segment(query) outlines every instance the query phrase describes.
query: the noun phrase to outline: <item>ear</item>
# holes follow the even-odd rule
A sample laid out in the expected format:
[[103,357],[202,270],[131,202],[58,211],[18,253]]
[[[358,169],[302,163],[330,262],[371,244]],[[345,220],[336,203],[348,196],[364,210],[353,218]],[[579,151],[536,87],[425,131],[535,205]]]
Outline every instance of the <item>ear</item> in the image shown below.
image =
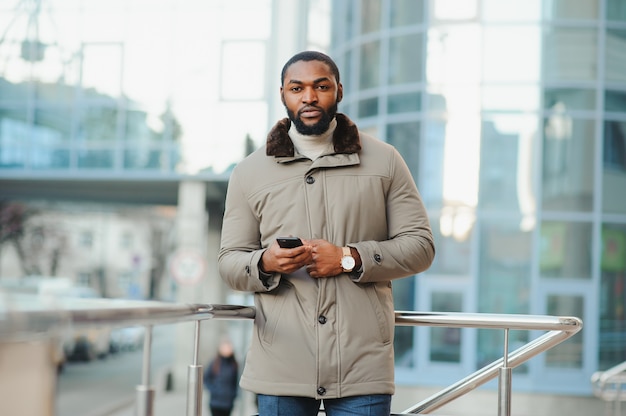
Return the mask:
[[341,101],[343,97],[343,87],[341,83],[339,83],[337,89],[337,103],[341,102]]
[[283,87],[281,85],[280,90],[280,94],[281,102],[284,104],[282,105],[286,105],[284,95]]

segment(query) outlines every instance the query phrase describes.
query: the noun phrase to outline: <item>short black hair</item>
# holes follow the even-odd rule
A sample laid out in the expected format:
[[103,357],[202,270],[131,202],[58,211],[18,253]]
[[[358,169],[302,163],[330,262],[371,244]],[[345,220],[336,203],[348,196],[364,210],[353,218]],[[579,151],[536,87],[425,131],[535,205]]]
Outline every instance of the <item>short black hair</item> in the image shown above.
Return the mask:
[[288,60],[284,66],[281,73],[281,86],[284,82],[285,75],[289,67],[293,64],[300,61],[320,61],[328,65],[336,78],[336,82],[339,83],[340,81],[340,75],[338,67],[335,63],[330,57],[323,53],[315,51],[304,51],[298,53]]

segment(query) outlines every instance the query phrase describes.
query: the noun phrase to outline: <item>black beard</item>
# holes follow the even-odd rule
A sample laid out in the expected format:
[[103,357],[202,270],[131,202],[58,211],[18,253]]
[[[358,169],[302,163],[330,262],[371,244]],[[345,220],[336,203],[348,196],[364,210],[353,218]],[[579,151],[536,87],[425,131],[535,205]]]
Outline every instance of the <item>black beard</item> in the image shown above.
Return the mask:
[[305,135],[320,135],[327,131],[331,122],[336,115],[338,107],[336,103],[326,111],[325,111],[318,107],[315,107],[322,112],[322,118],[316,123],[310,126],[305,124],[304,123],[299,115],[297,118],[293,112],[286,108],[289,118],[294,124],[298,133]]

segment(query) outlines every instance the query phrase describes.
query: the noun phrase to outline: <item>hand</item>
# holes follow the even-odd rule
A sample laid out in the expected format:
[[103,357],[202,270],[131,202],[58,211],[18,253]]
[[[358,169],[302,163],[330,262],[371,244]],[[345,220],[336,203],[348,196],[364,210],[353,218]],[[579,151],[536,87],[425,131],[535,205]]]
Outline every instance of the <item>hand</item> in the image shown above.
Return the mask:
[[289,274],[312,262],[311,247],[306,242],[301,246],[293,248],[281,248],[275,240],[274,242],[262,255],[260,263],[261,270],[267,273],[280,273]]
[[314,240],[308,240],[304,243],[311,247],[312,262],[307,267],[307,271],[311,277],[318,278],[331,277],[339,275],[343,272],[343,268],[341,267],[342,249],[339,247],[325,240],[319,239]]

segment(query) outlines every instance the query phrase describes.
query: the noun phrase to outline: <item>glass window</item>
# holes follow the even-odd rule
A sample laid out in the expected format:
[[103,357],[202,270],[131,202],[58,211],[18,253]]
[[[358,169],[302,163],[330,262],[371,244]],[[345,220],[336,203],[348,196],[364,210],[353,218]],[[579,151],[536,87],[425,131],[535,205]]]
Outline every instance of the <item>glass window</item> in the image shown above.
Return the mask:
[[418,82],[422,81],[423,73],[423,46],[423,35],[419,33],[400,36],[395,36],[390,39],[390,61],[388,66],[389,76],[389,84],[393,85]]
[[607,0],[606,7],[606,16],[607,20],[626,21],[626,3],[622,0]]
[[[583,363],[583,341],[582,334],[578,333],[545,353],[546,367],[559,368],[581,368]],[[569,316],[584,317],[584,300],[582,296],[562,295],[550,295],[547,299],[547,314],[555,316]]]
[[599,337],[599,370],[605,370],[626,360],[626,317],[624,313],[626,302],[626,224],[605,224],[602,229],[601,276],[599,307],[600,330]]
[[599,0],[546,0],[543,2],[544,10],[544,15],[546,19],[597,19],[599,10]]
[[565,88],[544,88],[544,109],[552,109],[559,105],[564,111],[575,110],[594,110],[596,106],[596,96],[594,90],[587,89]]
[[608,81],[618,82],[622,83],[626,82],[626,59],[624,59],[624,50],[626,50],[626,30],[619,30],[609,29],[606,33],[606,51],[605,74],[605,79]]
[[[524,231],[520,229],[521,219],[484,221],[480,227],[480,256],[477,274],[479,278],[478,291],[478,312],[483,313],[529,314],[532,243],[532,236],[530,231]],[[478,349],[477,366],[483,366],[503,356],[503,331],[481,330],[478,333]]]
[[411,112],[416,112],[421,110],[421,92],[414,92],[412,93],[407,93],[390,95],[388,98],[387,111],[389,114],[393,114]]
[[79,121],[77,135],[80,141],[97,142],[95,141],[107,142],[111,142],[116,140],[118,132],[118,111],[117,107],[97,106],[85,107],[80,108]]
[[86,149],[78,151],[78,167],[88,169],[111,169],[114,165],[114,157],[113,150],[99,149]]
[[360,89],[374,88],[379,86],[380,70],[380,43],[377,41],[364,44],[361,48],[360,71]]
[[358,104],[359,112],[358,110],[359,117],[363,118],[372,116],[376,116],[378,113],[378,96],[373,98],[366,99],[359,101],[359,106]]
[[594,178],[595,123],[591,120],[574,119],[555,107],[554,114],[544,120],[543,161],[542,180],[543,208],[549,210],[590,212],[593,208]]
[[535,111],[539,110],[540,102],[540,89],[539,84],[526,84],[522,86],[512,86],[499,84],[495,86],[486,86],[482,87],[481,100],[482,109],[489,111]]
[[375,32],[380,30],[380,25],[381,9],[382,5],[379,0],[361,0],[361,33],[365,34],[366,33]]
[[[414,340],[413,335],[416,328],[411,326],[395,326],[395,337],[394,341],[395,357],[395,364],[399,367],[414,367],[413,356]],[[411,311],[415,310],[415,300],[416,296],[415,289],[415,277],[394,280],[393,285],[393,294],[395,309],[398,310]]]
[[602,212],[626,214],[626,199],[624,196],[624,189],[626,189],[626,122],[612,121],[605,121],[604,126],[604,135],[602,185],[603,194],[602,203]]
[[604,105],[607,112],[617,112],[626,113],[626,91],[620,91],[607,90],[605,93],[605,101]]
[[[430,361],[439,362],[444,362],[459,363],[461,358],[461,328],[434,327],[436,328],[430,328]],[[458,292],[433,292],[431,300],[431,310],[438,312],[463,312],[463,294]]]
[[[541,31],[539,25],[535,26],[483,26],[483,51],[484,61],[482,65],[483,79],[488,82],[517,81],[522,81],[538,83],[540,78],[540,57],[537,52],[541,47]],[[466,61],[471,56],[466,52]]]
[[575,278],[590,279],[592,274],[591,265],[591,253],[592,227],[590,223],[581,223],[554,221],[546,221],[541,223],[540,257],[539,261],[541,277],[568,278]]
[[390,25],[392,28],[412,25],[423,23],[424,19],[424,0],[391,0],[389,9],[390,11]]
[[584,81],[591,81],[597,79],[597,64],[596,60],[597,50],[597,30],[588,29],[552,28],[545,31],[544,36],[544,44],[542,58],[543,74],[546,81],[569,81],[573,80]]
[[431,223],[433,236],[437,250],[437,254],[431,266],[428,270],[428,273],[446,275],[469,276],[470,272],[470,245],[472,228],[465,239],[454,238],[454,225],[458,218],[454,216],[455,212],[448,215],[444,212],[438,222],[434,221]]
[[489,115],[484,117],[480,150],[481,154],[480,184],[479,188],[480,196],[479,200],[482,207],[489,208],[505,209],[520,212],[530,212],[534,211],[535,192],[532,186],[533,180],[533,173],[537,164],[533,157],[535,153],[533,149],[537,132],[537,117],[528,115],[511,114],[507,115]]
[[420,163],[419,157],[420,155],[419,149],[420,145],[420,122],[409,122],[407,123],[401,123],[391,124],[387,126],[387,142],[394,146],[402,155],[411,171],[416,182],[418,182],[419,169]]
[[126,149],[124,152],[124,168],[131,169],[145,169],[168,170],[168,166],[164,162],[163,158],[161,157],[162,153],[159,149],[142,148],[140,149]]
[[482,11],[483,17],[487,22],[500,21],[539,21],[541,18],[541,0],[482,0]]

